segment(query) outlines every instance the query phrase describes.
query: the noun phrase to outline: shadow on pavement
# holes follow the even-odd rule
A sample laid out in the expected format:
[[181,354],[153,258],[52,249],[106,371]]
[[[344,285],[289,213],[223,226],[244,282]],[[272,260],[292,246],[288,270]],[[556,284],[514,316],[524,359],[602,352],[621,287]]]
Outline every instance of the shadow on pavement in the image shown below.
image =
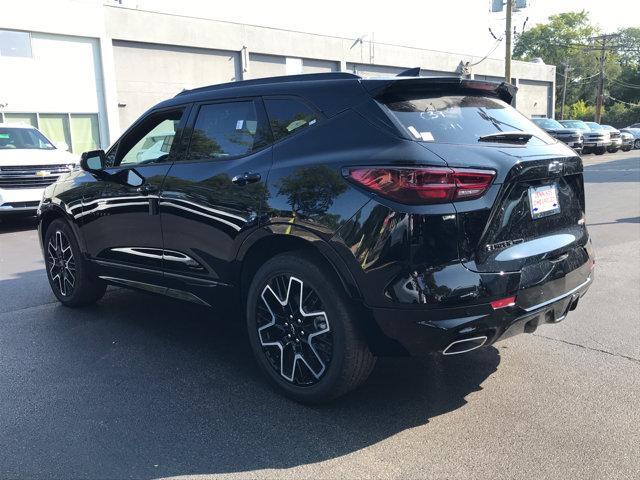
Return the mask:
[[32,230],[37,228],[37,220],[35,216],[26,216],[11,214],[13,215],[8,215],[0,216],[0,233],[8,233]]
[[635,224],[640,223],[640,216],[635,216],[637,217],[633,217],[623,218],[617,219],[611,222],[592,223],[588,223],[588,226],[607,225],[617,224],[624,223],[628,223]]
[[367,447],[465,405],[467,396],[481,389],[481,384],[496,370],[501,360],[497,349],[490,347],[456,357],[381,359],[368,382],[357,391],[326,406],[304,406],[285,399],[270,389],[257,369],[241,328],[231,321],[214,317],[213,311],[180,302],[116,289],[95,306],[77,311],[50,303],[0,315],[0,456],[0,477],[83,478],[151,478],[192,474],[209,474],[285,468],[337,458]]

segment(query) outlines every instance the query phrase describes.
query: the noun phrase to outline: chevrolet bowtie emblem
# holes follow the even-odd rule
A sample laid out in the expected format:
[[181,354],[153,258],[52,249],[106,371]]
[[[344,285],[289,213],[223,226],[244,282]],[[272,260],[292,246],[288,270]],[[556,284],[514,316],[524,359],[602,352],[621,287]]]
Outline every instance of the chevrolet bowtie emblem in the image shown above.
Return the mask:
[[564,168],[564,164],[562,162],[556,161],[552,161],[548,166],[548,172],[551,173],[556,174],[560,174],[562,173]]
[[42,170],[38,171],[36,171],[35,174],[38,177],[45,177],[49,175],[50,175],[50,171]]

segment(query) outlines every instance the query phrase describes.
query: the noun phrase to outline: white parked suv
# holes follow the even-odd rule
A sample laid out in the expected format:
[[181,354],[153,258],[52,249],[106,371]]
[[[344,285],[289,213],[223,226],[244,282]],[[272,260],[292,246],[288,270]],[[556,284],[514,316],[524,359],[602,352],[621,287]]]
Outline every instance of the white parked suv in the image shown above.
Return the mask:
[[64,142],[55,145],[38,130],[31,126],[23,124],[12,124],[0,123],[0,217],[10,213],[35,213],[43,194],[44,188],[55,182],[60,175],[73,169],[78,162],[78,158],[67,151],[68,147]]

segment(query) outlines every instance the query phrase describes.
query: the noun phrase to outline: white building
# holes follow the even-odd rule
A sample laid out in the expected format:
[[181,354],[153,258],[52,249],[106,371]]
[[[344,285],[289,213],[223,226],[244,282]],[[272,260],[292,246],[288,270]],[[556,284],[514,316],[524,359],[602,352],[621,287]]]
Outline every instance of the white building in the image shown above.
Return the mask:
[[[76,153],[99,147],[105,148],[145,110],[159,101],[172,96],[186,88],[258,77],[312,72],[349,71],[369,76],[395,74],[407,68],[421,66],[421,75],[450,75],[459,73],[461,65],[478,63],[479,58],[416,48],[289,31],[271,28],[145,11],[125,7],[114,1],[92,0],[9,0],[0,17],[0,122],[23,121],[37,126],[54,141],[66,141]],[[519,88],[515,106],[527,116],[553,116],[555,66],[514,61],[512,67],[513,81]],[[487,59],[470,68],[469,76],[476,79],[501,80],[505,65],[501,60]]]

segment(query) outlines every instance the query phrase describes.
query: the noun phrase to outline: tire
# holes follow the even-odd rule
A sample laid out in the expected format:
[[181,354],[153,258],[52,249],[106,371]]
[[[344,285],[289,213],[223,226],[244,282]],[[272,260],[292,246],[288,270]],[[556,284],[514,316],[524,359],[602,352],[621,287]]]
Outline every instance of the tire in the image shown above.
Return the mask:
[[607,152],[610,153],[616,153],[618,150],[618,148],[610,148],[612,149],[607,149]]
[[630,146],[626,147],[622,147],[621,150],[624,152],[628,152],[633,148]]
[[634,142],[634,148],[636,149],[640,149],[640,139],[636,139]]
[[54,295],[64,305],[70,307],[79,307],[93,304],[103,296],[106,290],[106,284],[90,274],[87,263],[81,253],[75,236],[70,226],[65,220],[59,218],[52,221],[48,227],[44,237],[44,253],[47,276]]
[[372,355],[355,322],[354,309],[334,274],[305,252],[296,252],[278,255],[268,261],[258,270],[247,292],[247,327],[250,344],[258,363],[272,384],[286,396],[302,403],[317,403],[330,401],[356,388],[366,380],[374,367],[376,358]]
[[584,155],[589,154],[593,151],[589,148],[583,147],[581,154]]
[[595,149],[594,152],[597,155],[603,155],[606,151],[606,147],[599,147]]

